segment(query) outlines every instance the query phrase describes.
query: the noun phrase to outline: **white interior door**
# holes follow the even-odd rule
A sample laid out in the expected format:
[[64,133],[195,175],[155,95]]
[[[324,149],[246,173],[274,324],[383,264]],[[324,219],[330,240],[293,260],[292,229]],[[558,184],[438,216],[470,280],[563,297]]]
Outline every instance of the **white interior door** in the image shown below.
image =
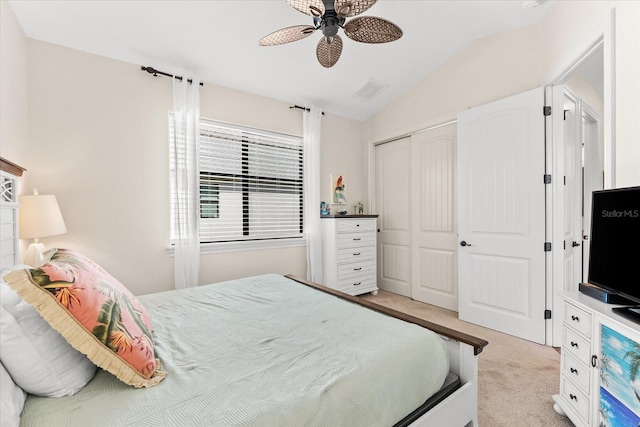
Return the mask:
[[423,132],[412,136],[412,199],[413,203],[412,216],[412,298],[426,303],[458,311],[457,284],[457,236],[455,168],[456,162],[456,124],[452,124]]
[[545,343],[545,191],[543,178],[545,171],[544,106],[544,93],[542,87],[457,114],[458,116],[458,224],[460,245],[458,253],[459,277],[459,318],[464,320],[539,343]]
[[406,296],[411,297],[411,201],[410,197],[411,139],[409,137],[375,146],[375,174],[376,210],[379,215],[378,256],[378,286],[382,289]]
[[554,108],[553,114],[558,116],[558,121],[564,121],[563,144],[563,162],[564,170],[562,180],[564,196],[563,256],[564,272],[564,291],[577,291],[582,279],[582,157],[581,134],[581,117],[578,99],[567,89],[562,86],[555,86],[554,91],[554,96],[559,98],[557,104],[564,108]]

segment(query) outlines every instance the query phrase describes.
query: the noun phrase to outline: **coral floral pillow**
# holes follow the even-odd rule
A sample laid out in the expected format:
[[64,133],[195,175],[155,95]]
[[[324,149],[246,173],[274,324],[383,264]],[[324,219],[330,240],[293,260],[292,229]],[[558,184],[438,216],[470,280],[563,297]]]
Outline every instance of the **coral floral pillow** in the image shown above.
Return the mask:
[[38,268],[15,271],[5,276],[5,280],[25,301],[34,306],[41,316],[77,350],[87,355],[93,363],[114,375],[122,381],[135,387],[150,387],[160,382],[167,374],[159,369],[159,361],[155,359],[150,318],[146,310],[127,288],[91,260],[73,251],[62,249],[52,249],[50,261]]

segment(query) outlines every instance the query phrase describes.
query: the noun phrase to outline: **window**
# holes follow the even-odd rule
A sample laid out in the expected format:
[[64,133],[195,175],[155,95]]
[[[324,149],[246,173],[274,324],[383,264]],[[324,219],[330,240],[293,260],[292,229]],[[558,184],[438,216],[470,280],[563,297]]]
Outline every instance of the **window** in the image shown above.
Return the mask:
[[200,123],[199,227],[201,243],[231,242],[299,238],[303,237],[303,151],[302,138],[217,122],[201,118]]

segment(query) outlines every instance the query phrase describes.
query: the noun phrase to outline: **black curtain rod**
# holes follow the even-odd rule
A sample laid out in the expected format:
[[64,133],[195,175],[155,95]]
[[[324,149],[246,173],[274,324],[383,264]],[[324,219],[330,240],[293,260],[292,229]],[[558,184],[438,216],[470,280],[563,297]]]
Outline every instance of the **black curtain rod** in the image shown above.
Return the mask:
[[[150,67],[141,66],[141,70],[149,73],[156,77],[158,77],[158,75],[161,75],[174,78],[182,82],[183,78],[184,77],[180,76],[175,76],[171,74],[160,71]],[[187,82],[191,84],[193,83],[193,79],[187,79]],[[203,87],[203,82],[200,82],[199,85]]]
[[[301,109],[307,112],[309,112],[311,108],[299,106],[298,105],[294,105],[289,107],[291,109]],[[322,112],[320,113],[323,115],[326,113]]]

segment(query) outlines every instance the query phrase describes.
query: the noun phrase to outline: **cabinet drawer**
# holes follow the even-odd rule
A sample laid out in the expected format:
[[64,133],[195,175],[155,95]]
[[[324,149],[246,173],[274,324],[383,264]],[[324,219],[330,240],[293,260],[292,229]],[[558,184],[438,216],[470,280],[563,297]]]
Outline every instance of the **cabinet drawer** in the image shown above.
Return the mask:
[[590,379],[590,373],[591,367],[579,362],[568,352],[562,352],[562,375],[573,382],[587,395],[589,391]]
[[568,328],[563,328],[563,333],[564,335],[562,351],[571,353],[578,361],[588,366],[590,362],[591,351],[590,348],[590,342],[582,337],[574,331]]
[[577,414],[580,417],[588,424],[589,422],[589,398],[584,393],[580,391],[578,387],[564,377],[561,377],[561,395],[563,399]]
[[375,237],[376,237],[374,233],[349,233],[345,234],[339,234],[337,240],[337,248],[338,250],[346,248],[363,247],[370,247],[375,244]]
[[375,260],[375,248],[371,245],[367,247],[357,248],[342,248],[337,251],[337,263],[341,264],[357,262],[361,262],[365,260]]
[[571,327],[584,335],[589,338],[591,337],[591,333],[592,319],[591,314],[569,303],[565,303],[565,323]]
[[376,269],[375,260],[368,260],[370,261],[352,263],[350,264],[343,264],[338,266],[338,280],[341,281],[346,279],[362,277],[373,275],[376,273]]
[[367,277],[348,280],[341,280],[338,284],[337,289],[343,292],[350,293],[360,293],[361,290],[369,289],[373,290],[377,289],[376,284],[375,276],[367,276]]
[[342,233],[365,232],[375,232],[376,228],[376,220],[346,219],[342,219],[337,222],[337,233],[342,234]]

